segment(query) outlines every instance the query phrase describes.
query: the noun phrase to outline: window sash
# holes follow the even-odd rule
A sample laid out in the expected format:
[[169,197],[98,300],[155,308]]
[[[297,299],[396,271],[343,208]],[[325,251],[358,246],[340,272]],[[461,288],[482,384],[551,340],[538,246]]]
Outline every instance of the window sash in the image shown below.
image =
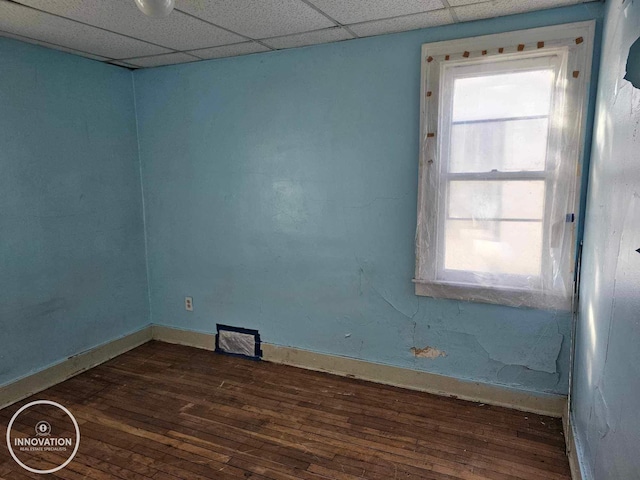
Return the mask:
[[[545,308],[568,308],[570,304],[575,224],[564,225],[564,216],[576,212],[579,200],[576,186],[579,173],[579,158],[583,148],[584,100],[590,67],[594,27],[593,21],[564,25],[423,45],[423,74],[421,88],[421,143],[420,178],[416,243],[416,294],[518,306],[527,306]],[[520,171],[442,171],[435,145],[441,143],[446,134],[441,127],[442,82],[440,76],[440,65],[446,64],[448,68],[458,67],[474,69],[479,64],[488,71],[511,70],[513,65],[503,61],[522,59],[526,62],[537,57],[554,57],[558,60],[554,64],[561,72],[566,88],[558,90],[561,95],[553,101],[571,113],[560,118],[553,126],[549,125],[549,142],[562,147],[563,163],[559,165],[560,149],[547,148],[547,163],[544,170]],[[447,270],[444,281],[439,273],[438,265],[445,265],[436,253],[445,251],[439,246],[443,243],[444,228],[439,224],[446,220],[442,212],[451,181],[473,181],[514,180],[539,180],[545,182],[545,196],[544,209],[552,211],[553,215],[543,215],[546,219],[543,236],[543,249],[540,287],[505,274],[496,286],[482,282],[474,284],[465,278],[466,272]],[[580,81],[574,83],[570,74],[577,70],[581,73]],[[510,117],[489,121],[510,121]],[[561,199],[553,195],[563,190]],[[518,220],[499,218],[500,222]],[[544,48],[540,48],[540,40],[544,40]],[[526,47],[523,54],[521,42]],[[574,42],[578,36],[581,42]],[[532,69],[539,69],[539,64]]]
[[[552,95],[548,115],[529,116],[524,118],[549,118],[547,144],[545,156],[545,171],[522,171],[450,172],[451,148],[453,125],[460,124],[497,122],[501,119],[486,119],[459,121],[453,121],[454,84],[457,79],[506,73],[515,73],[536,71],[549,69],[553,71],[554,77],[553,86],[557,85],[562,61],[558,52],[546,52],[545,56],[539,55],[517,60],[509,59],[496,62],[447,67],[441,69],[440,80],[441,90],[440,130],[441,134],[438,140],[438,152],[440,168],[439,195],[445,201],[440,201],[437,215],[436,280],[441,281],[473,285],[483,283],[495,288],[538,289],[542,287],[549,263],[547,242],[550,216],[549,199],[545,198],[542,215],[542,235],[540,275],[522,275],[491,272],[467,271],[447,269],[445,264],[447,224],[449,220],[447,212],[450,204],[450,182],[455,181],[508,181],[541,180],[545,182],[545,196],[549,195],[549,168],[553,166],[552,151],[558,147],[553,144],[552,137],[554,113],[558,107],[556,87],[552,88]],[[519,117],[509,117],[506,121],[512,120]]]

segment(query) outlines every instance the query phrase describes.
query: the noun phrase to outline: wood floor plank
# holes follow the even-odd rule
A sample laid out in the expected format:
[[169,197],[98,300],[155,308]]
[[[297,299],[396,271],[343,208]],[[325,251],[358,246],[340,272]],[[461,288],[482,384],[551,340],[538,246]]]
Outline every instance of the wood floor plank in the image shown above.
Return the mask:
[[[334,480],[565,480],[570,478],[560,420],[506,409],[284,366],[217,355],[212,352],[158,342],[150,342],[8,408],[0,411],[1,435],[5,433],[9,419],[19,407],[36,398],[58,401],[70,409],[78,421],[82,436],[78,454],[70,464],[50,478],[70,480],[85,478],[99,479],[170,480],[183,479]],[[5,451],[0,456],[0,478],[16,479],[39,478],[18,466]],[[27,429],[38,417],[26,415],[18,424]],[[43,465],[52,465],[59,457],[52,455],[43,459]]]

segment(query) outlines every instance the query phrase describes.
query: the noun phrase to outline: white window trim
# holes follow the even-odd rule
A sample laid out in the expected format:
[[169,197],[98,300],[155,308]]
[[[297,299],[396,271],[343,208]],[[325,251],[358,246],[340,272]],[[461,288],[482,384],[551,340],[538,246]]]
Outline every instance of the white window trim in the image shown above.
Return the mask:
[[[434,58],[449,55],[453,61],[457,59],[467,62],[480,52],[503,49],[500,58],[518,55],[517,45],[525,45],[525,51],[536,49],[539,41],[544,41],[544,47],[538,49],[543,53],[560,47],[565,48],[580,37],[583,41],[579,48],[574,48],[568,69],[580,71],[575,84],[568,90],[566,100],[580,107],[580,113],[576,119],[575,138],[571,160],[576,166],[576,186],[573,197],[574,210],[577,219],[579,210],[581,169],[584,150],[588,92],[595,32],[595,20],[450,41],[422,45],[420,131],[420,154],[418,200],[418,218],[416,236],[416,267],[414,283],[416,295],[516,306],[549,309],[570,309],[575,251],[575,222],[570,227],[571,245],[569,258],[565,260],[567,270],[564,288],[559,291],[495,287],[469,283],[456,283],[437,280],[434,263],[428,256],[431,252],[425,247],[438,236],[437,228],[438,216],[438,203],[437,192],[428,191],[433,170],[428,169],[434,156],[433,148],[427,148],[428,141],[434,141],[432,132],[439,132],[438,115],[427,115],[429,100],[427,96],[427,66]],[[430,95],[437,97],[440,92],[431,85]]]

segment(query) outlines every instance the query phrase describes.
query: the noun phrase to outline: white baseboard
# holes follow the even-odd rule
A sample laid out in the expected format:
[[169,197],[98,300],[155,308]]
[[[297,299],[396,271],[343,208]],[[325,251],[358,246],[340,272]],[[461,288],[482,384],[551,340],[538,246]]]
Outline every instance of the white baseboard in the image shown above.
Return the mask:
[[178,344],[208,350],[215,350],[215,334],[183,330],[165,326],[157,325],[152,325],[152,336],[153,340],[162,341],[168,343]]
[[[360,360],[262,343],[263,359],[267,361],[371,381],[444,396],[452,397],[556,417],[562,417],[566,406],[566,396],[527,392],[489,384],[461,380],[450,377],[388,365],[383,365]],[[215,350],[215,334],[182,330],[164,326],[152,325],[141,330],[81,353],[50,367],[6,385],[0,388],[0,409],[63,381],[147,342],[151,339],[209,350]],[[570,450],[575,453],[575,447]]]
[[49,367],[0,387],[0,410],[12,404],[64,381],[80,373],[100,364],[147,342],[152,339],[152,330],[150,325],[143,329],[80,353]]
[[[262,343],[263,359],[267,361],[371,381],[444,396],[452,397],[560,418],[563,414],[566,407],[566,396],[530,392],[477,382],[465,381],[445,376],[393,366],[378,364],[356,359],[312,352],[294,348]],[[153,339],[210,350],[215,349],[215,334],[195,332],[153,325]]]
[[583,476],[581,470],[576,441],[571,420],[571,416],[569,412],[565,412],[563,416],[563,426],[566,448],[566,452],[569,462],[572,480],[583,480]]
[[465,381],[450,377],[388,365],[378,364],[356,359],[317,353],[298,349],[267,344],[262,344],[263,356],[264,360],[371,381],[439,395],[506,407],[523,411],[561,418],[566,402],[566,397],[557,395],[540,394],[512,389],[478,382]]

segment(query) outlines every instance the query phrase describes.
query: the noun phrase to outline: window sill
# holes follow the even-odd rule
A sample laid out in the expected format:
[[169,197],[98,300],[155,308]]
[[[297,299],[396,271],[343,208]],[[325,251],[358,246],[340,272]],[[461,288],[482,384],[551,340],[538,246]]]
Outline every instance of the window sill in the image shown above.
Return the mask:
[[503,305],[513,307],[525,307],[546,310],[571,310],[571,298],[530,290],[501,288],[464,284],[458,284],[443,282],[436,282],[414,279],[416,296],[425,296],[435,298],[442,298],[473,302]]

